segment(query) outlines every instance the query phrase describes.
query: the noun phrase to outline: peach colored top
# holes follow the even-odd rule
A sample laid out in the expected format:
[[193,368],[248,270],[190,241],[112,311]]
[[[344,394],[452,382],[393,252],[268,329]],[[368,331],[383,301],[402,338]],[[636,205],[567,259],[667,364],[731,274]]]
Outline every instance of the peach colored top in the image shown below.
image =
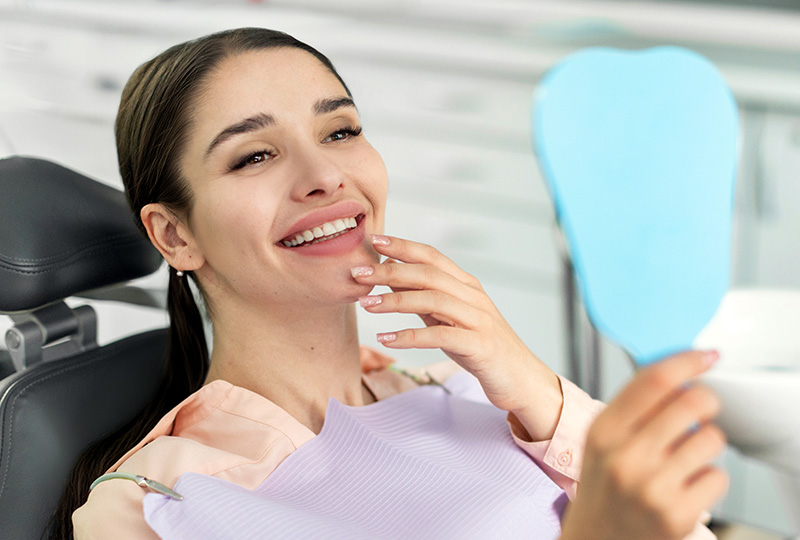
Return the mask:
[[[249,489],[259,486],[287,456],[315,436],[313,432],[271,401],[251,391],[217,380],[201,388],[168,413],[141,442],[108,470],[138,474],[172,487],[183,473],[191,472],[214,476]],[[515,441],[572,499],[575,495],[581,465],[584,440],[590,424],[602,410],[604,404],[591,398],[568,380],[560,378],[564,400],[560,418],[552,440],[539,442],[525,442],[510,428]],[[145,523],[142,502],[146,491],[131,481],[112,480],[101,483],[91,492],[87,502],[73,514],[74,536],[75,540],[128,539],[158,540],[158,535]],[[363,381],[379,401],[419,385],[408,377],[387,369],[380,369],[363,374]],[[442,381],[462,369],[452,362],[444,362],[425,368],[436,380]],[[686,540],[698,540],[715,537],[704,526],[699,526]],[[383,355],[362,347],[362,364],[369,365],[371,355]]]

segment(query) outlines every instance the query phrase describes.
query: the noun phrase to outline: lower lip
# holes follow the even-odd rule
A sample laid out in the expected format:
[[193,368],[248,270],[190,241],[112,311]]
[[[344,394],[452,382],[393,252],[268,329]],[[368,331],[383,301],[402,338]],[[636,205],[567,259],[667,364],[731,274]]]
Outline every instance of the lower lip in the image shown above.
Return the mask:
[[298,254],[312,256],[333,256],[345,254],[353,250],[357,247],[362,244],[364,237],[364,220],[363,217],[355,228],[330,240],[308,244],[304,244],[296,247],[288,247],[280,245],[282,248]]

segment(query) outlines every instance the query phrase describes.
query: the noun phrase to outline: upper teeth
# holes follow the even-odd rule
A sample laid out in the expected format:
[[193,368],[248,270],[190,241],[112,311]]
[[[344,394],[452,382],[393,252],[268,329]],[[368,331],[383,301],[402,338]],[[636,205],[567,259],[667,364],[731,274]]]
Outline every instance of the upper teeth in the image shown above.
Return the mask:
[[311,242],[317,239],[334,235],[348,229],[356,228],[357,224],[355,217],[337,219],[331,222],[327,222],[319,226],[298,233],[291,239],[287,238],[282,241],[286,247],[292,247],[297,246],[306,242]]

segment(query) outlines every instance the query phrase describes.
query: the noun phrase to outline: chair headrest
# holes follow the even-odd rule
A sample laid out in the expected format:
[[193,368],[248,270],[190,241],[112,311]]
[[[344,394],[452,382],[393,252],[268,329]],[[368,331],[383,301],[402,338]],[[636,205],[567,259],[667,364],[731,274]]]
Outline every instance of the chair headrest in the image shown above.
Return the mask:
[[107,286],[145,276],[155,271],[162,262],[161,256],[136,227],[123,193],[64,167],[41,159],[16,156],[0,160],[0,299],[0,312],[25,311],[85,291]]

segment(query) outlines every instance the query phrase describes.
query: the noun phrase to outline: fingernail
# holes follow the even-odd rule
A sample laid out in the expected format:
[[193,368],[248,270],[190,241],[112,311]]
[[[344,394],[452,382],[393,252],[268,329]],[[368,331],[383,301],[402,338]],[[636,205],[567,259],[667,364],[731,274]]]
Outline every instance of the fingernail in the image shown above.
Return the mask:
[[374,269],[370,266],[358,266],[360,267],[355,267],[351,269],[351,273],[354,278],[360,277],[364,277],[372,275],[374,273]]
[[382,302],[382,296],[375,295],[377,296],[368,296],[360,297],[359,300],[360,305],[364,308],[377,305]]
[[377,335],[377,341],[380,343],[388,343],[396,340],[397,335],[395,334],[397,333],[380,333],[378,334]]
[[705,364],[709,367],[713,365],[718,361],[720,356],[718,351],[714,350],[710,350],[708,351],[704,351],[703,356],[703,360]]
[[372,241],[373,245],[387,246],[390,245],[391,241],[389,237],[383,235],[373,234],[372,237]]

